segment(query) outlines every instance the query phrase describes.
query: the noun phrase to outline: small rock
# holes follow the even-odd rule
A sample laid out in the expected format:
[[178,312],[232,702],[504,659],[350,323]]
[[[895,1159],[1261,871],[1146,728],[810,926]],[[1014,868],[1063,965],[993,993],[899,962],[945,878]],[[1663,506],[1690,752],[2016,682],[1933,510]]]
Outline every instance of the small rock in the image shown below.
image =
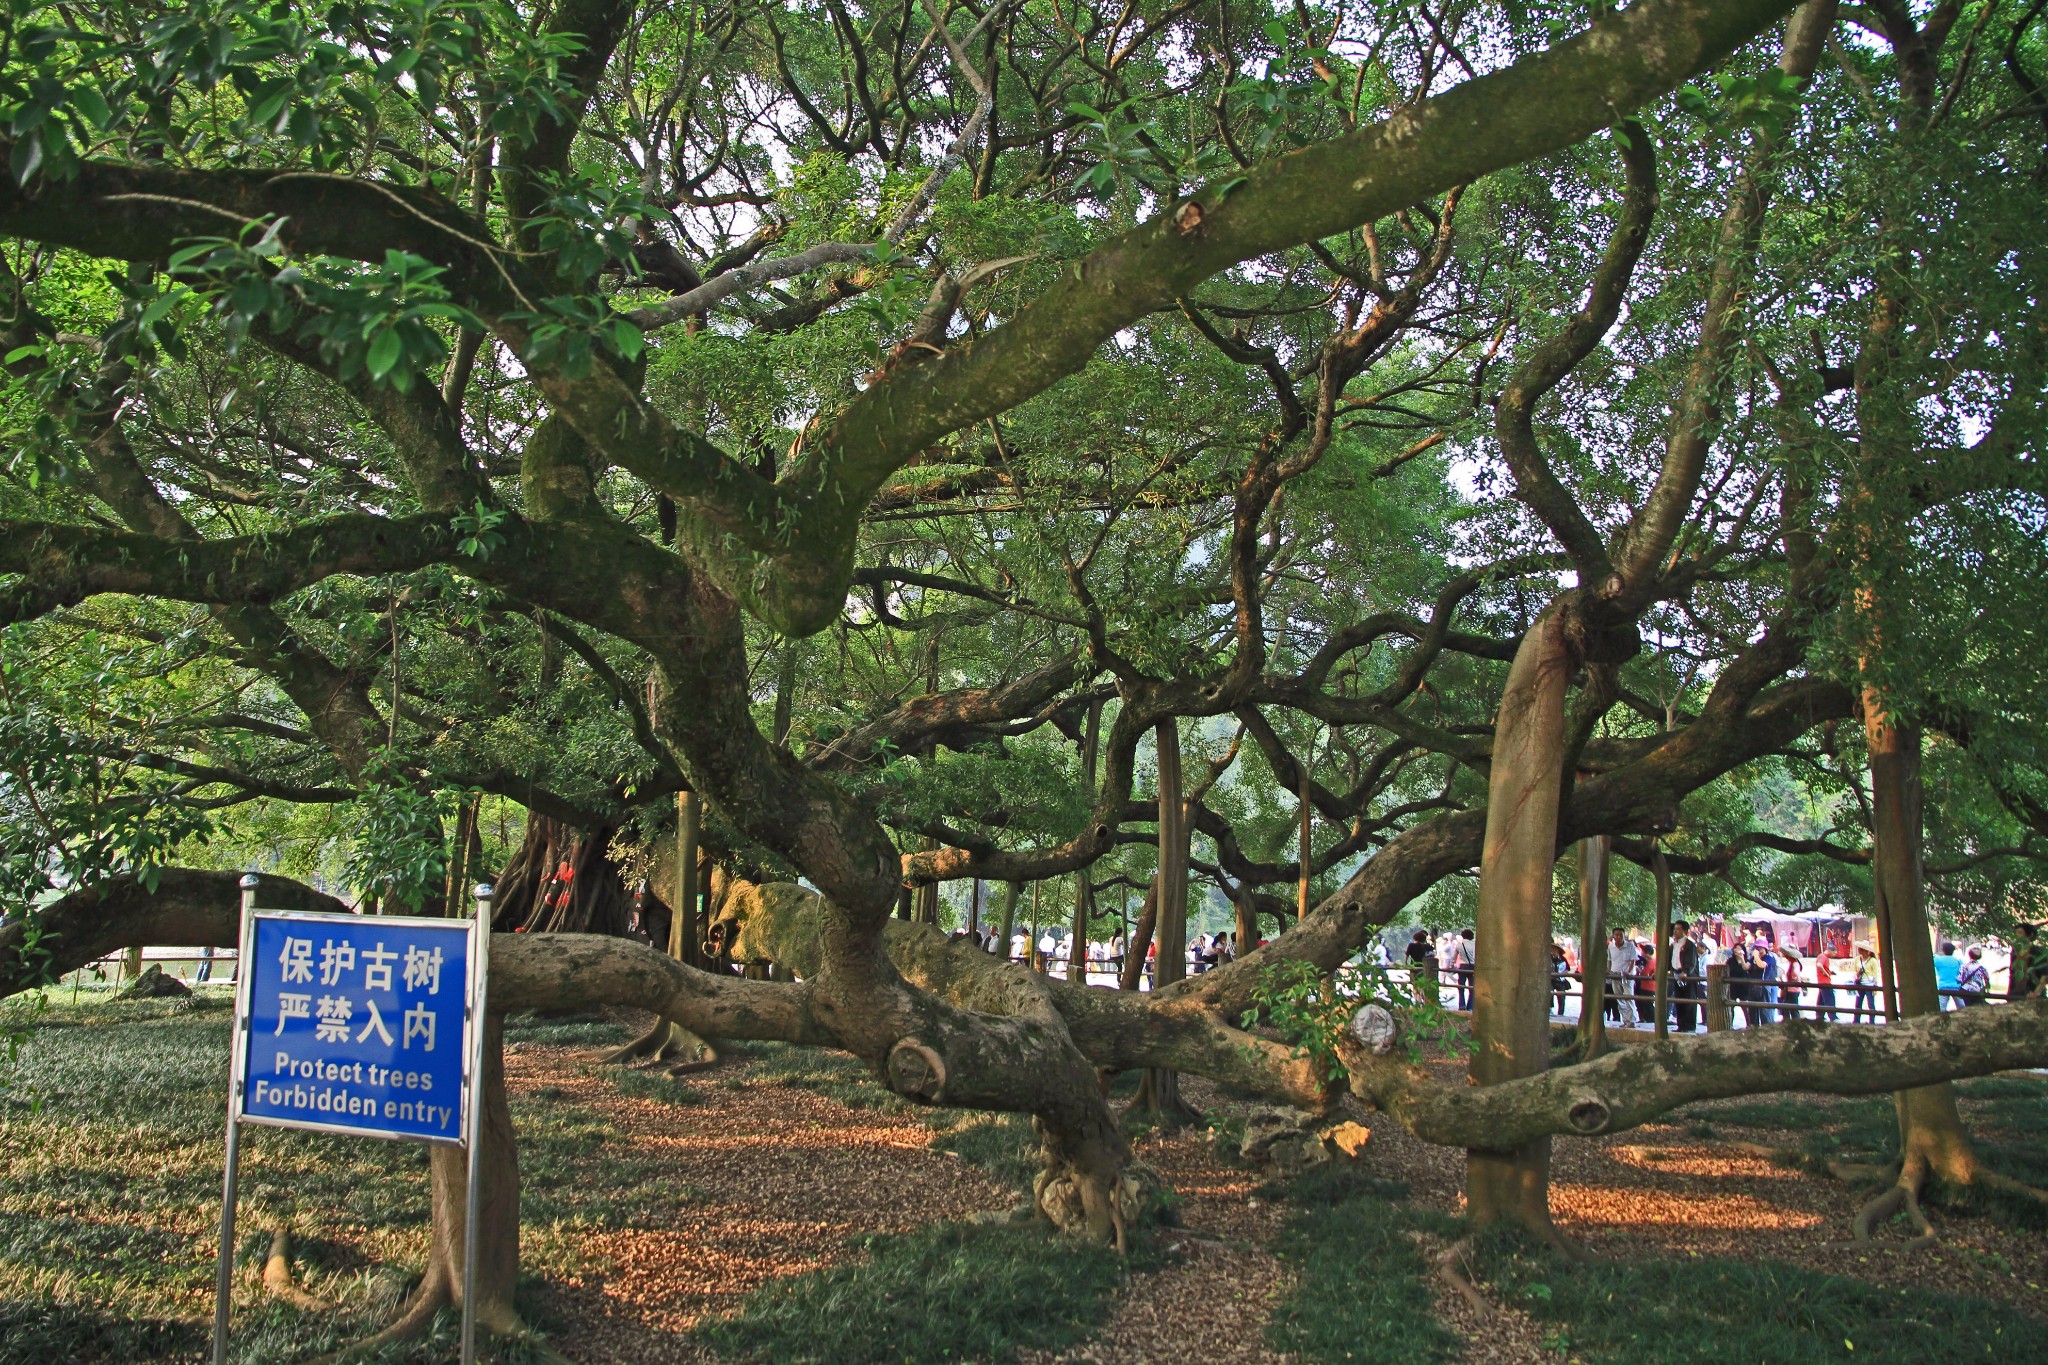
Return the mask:
[[1362,1155],[1371,1135],[1370,1130],[1357,1122],[1346,1121],[1324,1131],[1322,1136],[1325,1143],[1333,1152],[1351,1160],[1356,1160]]
[[121,992],[117,998],[123,1000],[190,997],[192,993],[189,987],[179,980],[164,973],[160,964],[152,964],[128,987]]
[[1273,1174],[1290,1175],[1328,1160],[1321,1138],[1313,1130],[1311,1117],[1299,1110],[1270,1109],[1257,1112],[1247,1120],[1239,1155]]
[[1386,1007],[1376,1003],[1370,1003],[1361,1008],[1353,1018],[1350,1028],[1352,1035],[1361,1046],[1374,1055],[1384,1056],[1392,1052],[1399,1039],[1399,1026],[1396,1017]]

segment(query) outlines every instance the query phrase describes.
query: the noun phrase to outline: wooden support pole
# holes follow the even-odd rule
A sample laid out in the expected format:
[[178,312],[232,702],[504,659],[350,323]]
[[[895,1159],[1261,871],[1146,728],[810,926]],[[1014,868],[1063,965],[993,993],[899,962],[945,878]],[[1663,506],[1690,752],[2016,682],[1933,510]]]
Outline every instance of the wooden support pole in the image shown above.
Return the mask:
[[668,948],[670,956],[680,961],[694,962],[701,954],[702,929],[699,905],[698,849],[701,827],[701,800],[693,790],[678,793],[678,825],[676,899]]

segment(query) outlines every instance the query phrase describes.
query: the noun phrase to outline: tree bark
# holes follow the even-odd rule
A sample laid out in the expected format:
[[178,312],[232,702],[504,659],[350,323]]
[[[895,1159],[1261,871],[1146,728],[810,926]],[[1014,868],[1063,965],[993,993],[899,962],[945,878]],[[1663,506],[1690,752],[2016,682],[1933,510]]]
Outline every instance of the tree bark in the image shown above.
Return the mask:
[[1655,882],[1655,948],[1653,1006],[1655,1012],[1654,1033],[1658,1039],[1668,1038],[1672,985],[1675,965],[1672,960],[1673,904],[1672,875],[1659,836],[1652,848],[1652,869]]
[[[1154,961],[1153,992],[1159,992],[1186,978],[1187,899],[1190,834],[1184,798],[1183,771],[1176,719],[1168,718],[1156,727],[1158,779],[1158,846],[1157,899],[1152,936],[1158,947]],[[1132,1111],[1172,1125],[1200,1117],[1180,1096],[1177,1071],[1165,1068],[1148,1068],[1131,1105]]]
[[[1918,726],[1891,715],[1875,685],[1864,690],[1865,727],[1872,789],[1873,867],[1884,898],[1900,1005],[1906,1019],[1941,1012],[1926,905],[1921,855],[1922,837],[1921,733]],[[1933,1178],[1957,1186],[1975,1183],[1982,1167],[1958,1112],[1952,1085],[1945,1083],[1899,1091],[1897,1099],[1901,1130],[1902,1180]]]
[[[485,1014],[482,1133],[479,1169],[482,1186],[478,1229],[467,1227],[467,1155],[461,1148],[437,1144],[428,1148],[432,1233],[424,1276],[397,1320],[358,1349],[417,1336],[443,1307],[463,1308],[466,1292],[475,1296],[479,1329],[490,1336],[514,1336],[527,1331],[514,1303],[519,1267],[519,1213],[520,1185],[516,1144],[505,1088],[502,1053],[502,1013],[494,1009]],[[476,1282],[464,1290],[466,1239],[473,1234],[480,1238]]]
[[[1076,872],[1075,909],[1069,944],[1069,961],[1066,979],[1077,984],[1086,984],[1086,949],[1095,908],[1094,890],[1088,868]],[[1102,701],[1096,700],[1088,707],[1081,749],[1081,766],[1084,785],[1091,797],[1096,789],[1102,707]]]
[[[582,932],[619,935],[626,932],[631,897],[608,849],[615,831],[608,827],[581,832],[553,818],[529,811],[526,835],[496,882],[497,895],[493,902],[494,928],[503,931],[516,929],[536,933]],[[553,879],[558,868],[565,863],[573,870],[566,904],[558,904],[561,885]]]
[[1137,921],[1132,927],[1126,942],[1126,957],[1119,981],[1119,990],[1137,992],[1144,982],[1147,956],[1155,934],[1159,896],[1158,879],[1156,874],[1147,888]]
[[1016,912],[1021,892],[1021,883],[1014,881],[1005,881],[1000,918],[997,955],[1008,960],[1014,935]]
[[[1553,604],[1530,628],[1518,649],[1503,692],[1493,746],[1475,938],[1472,1082],[1482,1088],[1537,1075],[1548,1069],[1552,867],[1555,863],[1565,744],[1565,696],[1571,665],[1563,606]],[[1477,1227],[1512,1221],[1546,1237],[1553,1236],[1547,1196],[1550,1144],[1547,1136],[1511,1146],[1467,1149],[1467,1213]]]
[[1611,835],[1581,839],[1577,845],[1581,918],[1581,1016],[1578,1031],[1580,1061],[1591,1061],[1607,1051],[1604,1003],[1607,961],[1607,918],[1611,846]]

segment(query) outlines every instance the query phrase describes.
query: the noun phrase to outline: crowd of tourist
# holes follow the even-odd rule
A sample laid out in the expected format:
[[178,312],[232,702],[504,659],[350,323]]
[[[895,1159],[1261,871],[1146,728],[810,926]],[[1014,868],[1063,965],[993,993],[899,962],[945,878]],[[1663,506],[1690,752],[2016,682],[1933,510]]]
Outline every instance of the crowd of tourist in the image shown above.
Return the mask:
[[[1047,926],[1034,938],[1029,929],[1015,929],[1007,944],[1008,960],[1065,976],[1072,958],[1072,934]],[[1185,946],[1184,976],[1197,975],[1236,959],[1238,952],[1237,935],[1227,932],[1197,933]],[[1128,957],[1123,934],[1104,940],[1088,940],[1081,945],[1081,957],[1090,983],[1114,984],[1121,979]],[[957,929],[949,936],[953,942],[967,941],[994,955],[1002,955],[1004,946],[997,930]],[[1148,940],[1140,980],[1141,987],[1150,988],[1157,970],[1157,944]]]
[[[1705,1027],[1704,1007],[1708,968],[1726,965],[1730,1008],[1740,1026],[1765,1026],[1789,1016],[1877,1023],[1884,1017],[1883,983],[1877,955],[1870,943],[1823,942],[1811,953],[1777,941],[1761,929],[1735,928],[1723,942],[1684,920],[1676,920],[1663,954],[1651,939],[1618,927],[1589,955],[1568,942],[1553,942],[1550,956],[1553,1015],[1576,1016],[1582,983],[1590,970],[1607,1020],[1621,1027],[1654,1026],[1657,976],[1665,960],[1672,966],[1666,1009],[1666,1025],[1684,1033]],[[2048,940],[2035,925],[2020,925],[2009,942],[1993,938],[1961,948],[1953,941],[1941,940],[1933,962],[1942,1009],[1951,1010],[2040,995],[2048,981]],[[1476,956],[1473,929],[1441,934],[1417,928],[1403,951],[1410,980],[1435,981],[1440,1005],[1470,1009]]]
[[[1673,968],[1666,1004],[1666,1025],[1684,1033],[1704,1028],[1707,970],[1725,964],[1730,1009],[1738,1026],[1758,1027],[1792,1016],[1877,1023],[1884,1017],[1883,986],[1877,955],[1869,943],[1822,942],[1811,953],[1777,941],[1761,929],[1737,928],[1710,935],[1700,926],[1677,919],[1664,952]],[[1589,955],[1570,940],[1552,943],[1550,982],[1554,1016],[1576,1017],[1582,982],[1591,971],[1608,1021],[1622,1028],[1654,1026],[1659,946],[1638,932],[1618,928]],[[2033,925],[2021,925],[2009,942],[1994,938],[1962,947],[1944,939],[1935,956],[1936,983],[1945,1010],[2040,994],[2048,980],[2048,939]],[[1474,930],[1468,928],[1448,933],[1412,930],[1397,959],[1380,938],[1369,942],[1364,959],[1375,966],[1404,968],[1411,982],[1435,982],[1440,1005],[1461,1010],[1471,1009],[1477,954]],[[958,929],[950,937],[1036,969],[1066,977],[1072,957],[1072,935],[1049,926],[1035,932],[1019,927],[1005,944],[996,930]],[[1089,982],[1116,985],[1129,959],[1124,934],[1079,945]],[[1236,959],[1240,950],[1234,933],[1196,933],[1185,947],[1184,975],[1195,976]],[[1157,944],[1147,941],[1139,985],[1149,989],[1157,972]]]

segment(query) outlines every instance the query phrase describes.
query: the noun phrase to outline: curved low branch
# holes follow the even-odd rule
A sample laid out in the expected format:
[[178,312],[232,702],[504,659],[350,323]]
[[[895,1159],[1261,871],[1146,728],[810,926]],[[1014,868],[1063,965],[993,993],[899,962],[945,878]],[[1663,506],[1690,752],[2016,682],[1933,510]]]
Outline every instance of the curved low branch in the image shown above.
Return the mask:
[[0,520],[0,573],[25,575],[26,583],[0,615],[0,624],[72,605],[99,593],[127,593],[209,603],[266,603],[337,574],[371,575],[409,571],[453,556],[454,538],[443,516],[387,517],[352,512],[275,533],[207,540],[180,540],[80,525]]
[[[70,893],[26,919],[16,918],[0,929],[0,999],[33,987],[46,978],[54,979],[125,948],[164,945],[229,948],[237,946],[240,898],[238,873],[166,868],[155,871],[153,888],[135,874],[123,874]],[[261,897],[266,908],[346,913],[350,907],[343,902],[290,879],[264,878]],[[38,948],[48,956],[23,956],[32,929],[39,931]]]
[[[952,941],[932,926],[891,919],[885,927],[884,949],[905,980],[956,1007],[992,1016],[1025,1015],[1047,1008],[1058,1015],[1076,1048],[1097,1068],[1111,1070],[1151,1067],[1188,1071],[1307,1108],[1322,1108],[1329,1096],[1310,1065],[1286,1044],[1235,1028],[1204,1008],[1172,997],[1093,987],[1041,975],[962,941]],[[721,910],[737,957],[775,960],[808,980],[822,968],[821,928],[825,902],[813,893],[790,884],[741,887]]]
[[1770,1092],[1799,1091],[1844,1095],[1874,1094],[2048,1063],[2048,1000],[1920,1017],[1882,1026],[1790,1021],[1764,1028],[1630,1045],[1595,1061],[1485,1087],[1443,1084],[1419,1067],[1374,1056],[1349,1038],[1341,1047],[1355,1093],[1379,1106],[1427,1142],[1476,1150],[1504,1151],[1548,1134],[1590,1136],[1633,1128],[1688,1102]]

